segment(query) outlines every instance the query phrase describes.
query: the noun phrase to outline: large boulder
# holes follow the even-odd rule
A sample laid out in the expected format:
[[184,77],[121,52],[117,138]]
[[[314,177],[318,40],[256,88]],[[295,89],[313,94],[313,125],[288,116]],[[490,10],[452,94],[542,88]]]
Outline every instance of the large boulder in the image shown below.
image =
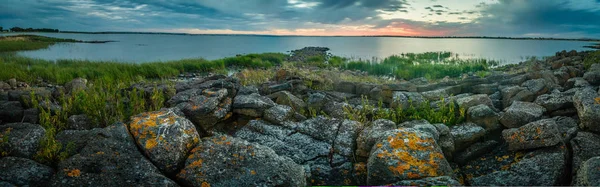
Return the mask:
[[282,92],[278,92],[271,95],[275,100],[276,103],[282,105],[286,105],[291,107],[296,111],[301,111],[305,109],[307,105],[306,104],[303,100],[297,97],[291,93],[287,91],[280,91]]
[[22,120],[23,116],[23,111],[24,111],[23,107],[19,101],[1,101],[0,104],[0,124],[2,123],[19,122]]
[[497,113],[492,109],[489,106],[482,104],[479,105],[471,107],[467,110],[467,121],[474,123],[482,127],[487,131],[493,131],[501,128],[501,126],[499,120],[499,114]]
[[496,83],[492,83],[494,84],[482,84],[473,86],[472,89],[473,93],[480,94],[492,94],[500,90],[498,89],[499,85]]
[[47,186],[54,171],[51,167],[43,165],[32,160],[27,159],[23,158],[13,157],[5,157],[0,160],[0,179],[0,186],[5,186],[1,182],[5,182],[11,184],[8,186]]
[[230,89],[220,88],[210,88],[206,89],[191,89],[178,93],[168,101],[169,106],[179,108],[185,115],[189,119],[197,126],[198,130],[205,132],[210,131],[215,128],[215,125],[219,122],[227,119],[231,114],[232,100],[230,96],[231,94]]
[[583,78],[591,84],[594,85],[600,85],[600,63],[594,63],[596,64],[592,64],[592,65],[584,75]]
[[371,150],[378,140],[383,137],[384,133],[390,130],[396,129],[397,125],[392,121],[384,119],[378,119],[378,120],[371,122],[371,124],[363,129],[359,134],[356,140],[357,144],[356,155],[362,157],[368,158]]
[[578,172],[582,166],[584,162],[594,157],[600,156],[600,152],[597,150],[600,150],[600,135],[595,134],[588,132],[584,132],[580,131],[571,141],[570,143],[572,151],[572,176],[576,176]]
[[573,98],[573,101],[577,111],[580,121],[580,127],[583,129],[592,131],[596,132],[600,132],[600,95],[593,89],[588,87],[579,91],[577,91]]
[[586,80],[581,77],[576,77],[569,79],[565,84],[565,89],[578,88],[582,88],[586,87],[591,86]]
[[357,134],[358,123],[346,120],[341,120],[319,117],[296,123],[286,123],[282,126],[271,124],[261,120],[253,120],[234,134],[237,137],[248,141],[266,146],[272,149],[279,155],[288,157],[298,164],[306,165],[309,173],[308,183],[312,185],[350,185],[365,184],[352,176],[353,166],[352,162]]
[[255,93],[248,95],[238,95],[234,98],[233,105],[233,109],[234,113],[252,117],[262,117],[264,111],[276,105],[273,101],[268,98]]
[[515,101],[519,101],[530,102],[534,100],[535,96],[533,92],[526,88],[517,86],[513,86],[511,87],[506,87],[502,89],[501,90],[503,108],[507,108],[511,106]]
[[8,124],[0,125],[0,135],[7,139],[9,141],[4,145],[8,145],[7,151],[9,156],[19,157],[32,159],[40,147],[40,142],[46,137],[46,132],[44,128],[37,124],[21,123],[12,123]]
[[502,132],[502,136],[504,140],[508,143],[508,147],[511,151],[553,146],[563,141],[559,131],[555,120],[551,119],[543,120],[535,121],[523,126],[516,128],[507,129]]
[[582,164],[582,166],[579,171],[577,175],[575,182],[574,180],[574,185],[579,186],[600,186],[600,157],[593,157]]
[[454,142],[456,150],[461,150],[466,148],[484,136],[486,133],[485,129],[475,124],[471,123],[467,123],[463,124],[457,125],[451,127],[450,129],[450,133],[451,133],[454,140]]
[[571,108],[573,107],[573,94],[574,96],[576,90],[569,90],[571,91],[564,92],[556,91],[549,94],[546,94],[538,96],[534,102],[535,103],[547,109],[545,110],[549,113],[559,110]]
[[277,105],[268,109],[264,112],[264,119],[272,123],[281,125],[282,124],[287,121],[289,121],[294,117],[294,113],[292,107],[284,105]]
[[60,162],[57,167],[57,173],[52,177],[51,186],[177,186],[177,184],[170,179],[162,175],[160,171],[138,151],[135,141],[128,131],[127,126],[121,123],[117,123],[88,135],[87,145],[77,154],[67,159]]
[[170,108],[152,112],[148,112],[133,116],[129,125],[129,129],[138,146],[149,159],[162,171],[169,173],[173,173],[179,170],[178,166],[184,161],[187,153],[199,143],[199,135],[192,122],[185,118],[181,112],[175,108]]
[[505,127],[510,128],[516,128],[524,125],[530,122],[536,121],[542,118],[542,115],[546,112],[545,108],[534,103],[526,102],[515,101],[510,107],[505,109],[504,113],[500,116],[499,120]]
[[538,79],[534,79],[526,81],[521,84],[521,86],[526,88],[536,96],[538,96],[546,93],[550,91],[553,87],[551,83],[546,80],[542,78]]
[[176,176],[177,180],[183,185],[194,186],[306,186],[305,172],[303,167],[295,163],[289,158],[284,156],[280,156],[270,148],[228,136],[221,135],[203,139],[201,144],[192,150],[191,155],[186,159],[185,166]]
[[440,148],[431,134],[423,131],[411,128],[401,128],[386,132],[386,135],[374,146],[368,161],[367,168],[368,174],[367,185],[383,185],[405,180],[412,180],[430,177],[447,176],[452,175],[452,170],[449,164],[446,160]]
[[456,101],[456,102],[460,108],[464,108],[462,109],[467,110],[471,108],[472,107],[479,105],[485,105],[489,107],[490,108],[494,109],[494,106],[491,99],[485,94],[478,94],[476,95],[475,95],[459,98]]

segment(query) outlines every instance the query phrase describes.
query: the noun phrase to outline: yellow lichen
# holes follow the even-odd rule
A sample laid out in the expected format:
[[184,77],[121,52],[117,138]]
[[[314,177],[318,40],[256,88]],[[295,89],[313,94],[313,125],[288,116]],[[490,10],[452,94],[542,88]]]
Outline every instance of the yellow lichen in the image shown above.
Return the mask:
[[[376,156],[380,158],[391,158],[400,160],[399,164],[393,166],[389,166],[388,169],[397,175],[407,175],[407,177],[412,179],[426,177],[422,175],[433,177],[438,176],[437,169],[439,168],[437,161],[445,157],[431,146],[436,141],[431,138],[421,138],[415,133],[402,131],[393,136],[389,136],[387,141],[394,152],[391,153],[386,150],[384,150]],[[410,152],[432,152],[425,158],[417,158]]]
[[157,139],[151,138],[147,140],[146,140],[145,144],[145,148],[147,149],[151,149],[157,146],[158,144],[156,140]]
[[201,187],[210,187],[210,184],[206,182],[202,182],[201,185]]
[[595,99],[595,103],[598,104],[600,104],[600,97],[596,97]]
[[82,174],[81,173],[79,169],[75,169],[71,170],[66,169],[64,170],[67,174],[67,176],[72,177],[78,177]]
[[255,170],[251,170],[250,173],[252,175],[256,175],[256,174]]

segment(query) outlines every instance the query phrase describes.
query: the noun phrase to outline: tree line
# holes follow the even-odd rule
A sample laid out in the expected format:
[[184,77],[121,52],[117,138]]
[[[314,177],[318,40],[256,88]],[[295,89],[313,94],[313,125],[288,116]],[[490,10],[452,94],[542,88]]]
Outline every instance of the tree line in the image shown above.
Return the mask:
[[3,31],[10,32],[59,32],[59,30],[58,29],[44,28],[29,28],[13,27],[9,29],[5,30],[4,29],[3,27],[0,27],[0,32],[5,32]]

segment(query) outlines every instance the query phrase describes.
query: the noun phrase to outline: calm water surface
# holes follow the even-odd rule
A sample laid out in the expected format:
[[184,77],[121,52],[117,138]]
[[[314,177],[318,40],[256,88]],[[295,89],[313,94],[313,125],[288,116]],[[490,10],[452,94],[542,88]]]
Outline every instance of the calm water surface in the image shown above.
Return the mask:
[[44,36],[82,40],[113,40],[118,42],[99,44],[77,43],[70,43],[54,45],[47,49],[33,51],[19,52],[19,54],[30,57],[52,60],[61,59],[85,59],[99,61],[113,61],[142,63],[147,62],[177,60],[187,58],[196,58],[215,59],[233,56],[237,54],[272,52],[284,52],[308,46],[316,46],[329,47],[332,54],[346,57],[367,59],[384,58],[391,55],[405,53],[415,53],[437,51],[449,51],[457,54],[462,58],[482,58],[498,60],[504,63],[517,63],[531,56],[541,57],[554,55],[555,52],[563,50],[586,50],[583,46],[592,45],[592,42],[570,41],[535,40],[470,39],[433,39],[411,38],[375,37],[298,37],[288,36],[284,37],[266,36],[229,36],[195,35],[129,34],[81,34],[59,33],[32,33]]

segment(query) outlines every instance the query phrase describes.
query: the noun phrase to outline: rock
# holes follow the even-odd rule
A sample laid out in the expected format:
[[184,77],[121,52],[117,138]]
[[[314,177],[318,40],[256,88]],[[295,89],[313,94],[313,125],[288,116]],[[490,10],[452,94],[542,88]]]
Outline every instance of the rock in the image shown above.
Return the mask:
[[573,98],[573,101],[579,117],[580,121],[580,127],[585,130],[588,130],[596,132],[600,132],[600,95],[593,89],[588,87],[582,90],[576,92]]
[[61,150],[67,153],[69,157],[74,155],[80,152],[87,144],[90,139],[95,135],[102,132],[103,129],[99,128],[95,128],[90,130],[65,130],[61,131],[56,135],[56,139],[62,146]]
[[[54,173],[53,169],[49,167],[28,159],[15,157],[5,157],[0,160],[0,172],[0,182],[5,182],[10,183],[9,187],[13,185],[18,186],[47,186],[49,181],[51,177]],[[7,186],[5,185],[0,183],[0,186]]]
[[584,75],[583,78],[584,79],[588,82],[593,85],[600,85],[600,63],[594,63],[588,70]]
[[514,101],[518,101],[531,102],[535,99],[535,97],[534,93],[523,87],[515,86],[511,87],[508,87],[501,89],[502,99],[503,108],[507,108],[511,106]]
[[488,132],[496,130],[501,128],[498,118],[499,118],[499,114],[497,113],[488,106],[483,104],[481,104],[476,106],[470,107],[467,111],[467,121],[474,123],[484,128]]
[[527,124],[518,128],[507,129],[502,132],[502,136],[504,140],[508,143],[508,148],[512,151],[530,149],[544,147],[548,147],[556,145],[562,141],[562,139],[558,130],[555,120],[549,119],[544,119]]
[[433,124],[433,125],[437,130],[438,133],[439,131],[439,138],[437,141],[438,144],[441,148],[444,154],[447,159],[452,158],[453,154],[451,153],[455,152],[455,145],[454,138],[451,133],[449,127],[444,124]]
[[308,107],[313,109],[316,110],[320,110],[325,104],[327,102],[326,95],[322,93],[316,92],[308,95],[308,99],[307,102]]
[[367,185],[382,185],[404,180],[409,180],[420,179],[430,177],[447,176],[452,174],[452,169],[446,160],[439,146],[431,135],[420,130],[409,128],[401,128],[386,132],[386,136],[377,143],[373,149],[370,155],[367,166],[368,173]]
[[555,147],[550,147],[526,153],[517,152],[515,153],[508,153],[503,151],[499,152],[494,152],[485,155],[479,159],[475,159],[467,164],[462,170],[465,174],[470,185],[479,186],[555,186],[563,184],[566,178],[565,169],[567,165],[566,159],[568,154],[567,148]]
[[374,121],[368,126],[360,132],[356,140],[357,144],[356,155],[362,157],[368,157],[371,150],[378,140],[381,139],[386,131],[392,130],[397,128],[396,124],[392,121],[384,119],[379,119]]
[[463,165],[469,161],[482,155],[492,150],[499,144],[497,141],[493,140],[487,140],[489,141],[482,142],[478,142],[473,144],[464,150],[458,153],[455,158],[454,161],[459,164]]
[[595,134],[588,132],[584,132],[580,131],[571,141],[570,143],[572,151],[572,176],[577,176],[580,169],[583,166],[584,162],[594,157],[600,156],[600,152],[597,150],[600,150],[600,135]]
[[410,80],[409,82],[414,84],[417,85],[424,85],[428,84],[429,81],[424,77],[418,77],[420,78],[415,78]]
[[582,164],[582,167],[580,168],[578,173],[574,184],[577,186],[600,186],[600,168],[600,157],[593,157],[588,160]]
[[37,124],[39,123],[39,112],[37,108],[30,108],[23,111],[23,116],[22,120],[24,123],[28,123]]
[[553,92],[549,94],[546,94],[538,96],[534,102],[535,103],[546,108],[546,111],[550,113],[555,111],[570,108],[574,107],[573,106],[573,96],[575,92],[562,92],[556,91],[558,92]]
[[456,95],[460,94],[461,90],[461,87],[459,86],[450,86],[448,87],[447,87],[435,90],[423,92],[420,94],[424,95],[422,96],[429,100],[440,100],[440,98],[452,96],[450,95]]
[[226,89],[211,89],[202,90],[198,89],[192,89],[179,93],[168,101],[170,106],[179,108],[185,115],[191,121],[196,125],[197,129],[206,132],[213,130],[218,122],[228,119],[231,115],[232,99],[228,96],[232,94]]
[[74,130],[87,130],[92,128],[92,125],[90,119],[84,114],[80,115],[73,115],[68,118],[67,123],[68,126],[67,129]]
[[484,136],[486,132],[485,129],[475,124],[471,123],[464,123],[466,124],[462,124],[450,127],[450,132],[454,138],[454,142],[456,150],[461,150],[466,148]]
[[334,90],[337,91],[347,93],[355,94],[356,92],[356,87],[355,83],[351,82],[339,82],[334,84]]
[[241,87],[237,94],[242,95],[249,95],[255,93],[259,94],[258,88],[254,86],[244,86],[242,87]]
[[357,84],[356,85],[356,94],[359,95],[369,95],[369,92],[376,86],[372,84],[363,83],[359,83]]
[[9,101],[5,102],[1,102],[0,105],[0,123],[20,122],[22,120],[23,116],[23,108],[20,102],[18,101]]
[[292,107],[293,110],[296,111],[301,111],[305,109],[307,105],[306,104],[302,99],[300,99],[294,95],[287,91],[282,91],[274,94],[272,94],[276,99],[276,103],[282,105],[286,105]]
[[3,81],[0,81],[0,90],[9,90],[11,89],[11,85]]
[[399,91],[401,92],[393,92],[393,96],[392,98],[393,102],[391,103],[391,107],[396,108],[396,107],[400,107],[403,109],[408,109],[411,105],[411,104],[416,107],[420,106],[420,105],[426,101],[426,100],[420,93],[416,92],[403,92]]
[[74,93],[78,91],[83,90],[87,88],[87,80],[83,78],[77,78],[65,84],[65,88],[68,93]]
[[534,103],[526,102],[515,101],[509,108],[506,108],[504,113],[500,116],[499,120],[505,127],[510,128],[516,128],[524,125],[531,122],[536,121],[542,118],[542,115],[546,112],[545,108]]
[[175,176],[182,185],[193,186],[306,186],[305,172],[302,166],[295,163],[288,157],[280,156],[270,148],[227,136],[221,135],[203,139],[201,144],[197,147],[193,149],[185,164],[185,168]]
[[393,183],[393,186],[461,186],[461,184],[457,181],[451,177],[447,176],[441,176],[439,177],[430,177],[421,179],[413,180],[404,180],[399,182]]
[[526,88],[535,95],[538,96],[546,93],[549,92],[552,87],[550,83],[549,83],[544,79],[531,79],[533,80],[529,80],[522,83],[521,86]]
[[288,121],[294,117],[294,113],[293,112],[292,107],[284,105],[277,105],[268,109],[264,112],[264,119],[272,123],[280,125],[284,123],[286,121]]
[[186,154],[199,143],[199,135],[191,121],[183,117],[183,115],[177,108],[169,108],[158,111],[142,113],[131,118],[131,122],[128,126],[130,131],[138,146],[149,159],[162,171],[169,173],[173,173],[179,170],[178,166],[185,161]]
[[460,98],[456,100],[456,102],[460,108],[467,110],[472,107],[479,105],[485,105],[492,109],[495,107],[494,106],[491,99],[485,94],[477,94],[479,95],[474,95]]
[[494,84],[482,84],[473,86],[472,89],[473,93],[480,94],[492,94],[500,90],[498,89],[499,85],[496,83],[492,83]]
[[258,94],[252,94],[250,95],[239,95],[234,98],[233,107],[234,114],[235,113],[252,117],[261,117],[266,109],[273,107],[275,104],[273,101],[266,97],[262,96]]
[[345,114],[345,109],[350,108],[352,107],[347,103],[335,102],[335,101],[328,104],[327,104],[322,108],[325,113],[329,116],[335,118],[342,119],[347,117],[346,112]]
[[11,78],[13,79],[10,79],[7,81],[9,85],[13,88],[16,88],[17,86],[17,82],[15,78]]
[[134,140],[129,133],[125,124],[117,123],[89,135],[87,145],[77,154],[67,159],[60,162],[57,167],[57,173],[51,178],[51,186],[177,186],[177,184],[168,178],[162,175],[158,169],[139,152]]
[[3,134],[3,136],[8,136],[8,155],[11,156],[26,158],[32,159],[39,148],[41,141],[45,138],[46,132],[44,128],[39,125],[35,124],[23,123],[10,123],[8,124],[0,125],[0,134]]

